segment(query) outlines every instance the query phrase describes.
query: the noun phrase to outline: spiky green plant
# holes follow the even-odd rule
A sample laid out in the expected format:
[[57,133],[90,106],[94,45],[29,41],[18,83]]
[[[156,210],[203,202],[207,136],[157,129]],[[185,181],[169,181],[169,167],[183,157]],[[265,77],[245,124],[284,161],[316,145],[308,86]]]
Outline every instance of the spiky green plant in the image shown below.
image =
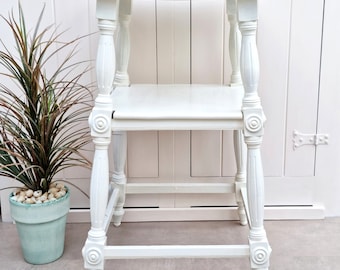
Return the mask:
[[[72,63],[78,38],[65,43],[59,41],[60,35],[50,27],[40,30],[40,26],[44,10],[42,10],[34,29],[28,32],[26,28],[23,10],[19,4],[18,20],[12,12],[8,18],[2,17],[13,34],[16,50],[10,50],[1,40],[0,61],[1,69],[6,71],[0,73],[0,175],[16,179],[29,189],[47,191],[56,174],[65,168],[77,165],[90,167],[90,163],[83,154],[83,148],[90,140],[88,128],[84,123],[87,119],[92,99],[90,88],[80,82],[89,69],[85,68],[80,72],[75,71],[85,63]],[[51,62],[55,63],[55,57],[66,50],[68,51],[66,58],[51,70]],[[10,79],[12,83],[6,85],[2,82],[1,77]]]

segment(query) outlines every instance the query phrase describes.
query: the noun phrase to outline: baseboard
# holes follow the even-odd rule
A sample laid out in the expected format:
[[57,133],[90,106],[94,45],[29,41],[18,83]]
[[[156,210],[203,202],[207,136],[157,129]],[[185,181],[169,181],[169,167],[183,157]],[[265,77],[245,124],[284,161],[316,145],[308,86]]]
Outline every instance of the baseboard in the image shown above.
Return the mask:
[[[197,221],[220,220],[237,220],[238,218],[235,207],[205,207],[201,208],[154,208],[132,209],[127,209],[122,222],[149,222],[172,221]],[[321,205],[314,205],[312,206],[269,206],[265,207],[265,220],[286,220],[309,219],[325,219],[325,208]],[[90,222],[90,214],[89,209],[71,209],[67,221],[69,223],[86,223]]]

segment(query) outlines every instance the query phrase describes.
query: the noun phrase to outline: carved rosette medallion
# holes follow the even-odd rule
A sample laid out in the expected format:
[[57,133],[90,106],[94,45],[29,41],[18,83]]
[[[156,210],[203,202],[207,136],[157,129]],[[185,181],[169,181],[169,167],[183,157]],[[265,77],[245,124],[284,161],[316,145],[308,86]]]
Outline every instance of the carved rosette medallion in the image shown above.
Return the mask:
[[92,265],[96,265],[102,262],[102,257],[100,249],[96,248],[92,248],[88,250],[86,254],[86,260],[88,264]]
[[269,252],[266,248],[262,247],[258,247],[254,249],[252,255],[252,261],[257,265],[261,265],[267,263],[269,256]]
[[110,119],[105,112],[103,113],[104,112],[93,111],[91,114],[89,122],[91,129],[91,134],[92,136],[103,137],[109,137],[111,136]]
[[245,126],[248,131],[252,133],[255,133],[261,130],[262,128],[262,119],[257,115],[250,115],[246,120]]
[[106,132],[109,127],[109,122],[106,116],[104,115],[98,114],[100,115],[96,115],[93,120],[93,124],[92,126],[94,131],[97,133],[101,134]]
[[249,109],[244,111],[244,136],[246,137],[250,137],[254,136],[259,137],[263,135],[263,125],[265,120],[265,116],[263,114],[262,109]]

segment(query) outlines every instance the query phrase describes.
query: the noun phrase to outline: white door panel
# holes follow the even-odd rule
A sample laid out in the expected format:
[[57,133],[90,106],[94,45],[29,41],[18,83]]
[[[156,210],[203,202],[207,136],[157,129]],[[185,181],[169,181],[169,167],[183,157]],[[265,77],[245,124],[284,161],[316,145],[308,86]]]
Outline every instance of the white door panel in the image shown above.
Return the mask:
[[339,34],[340,24],[339,18],[340,2],[337,0],[328,0],[325,6],[325,16],[323,36],[323,46],[321,68],[320,86],[319,107],[317,133],[329,134],[329,145],[321,145],[316,148],[316,164],[315,173],[317,177],[316,190],[318,190],[317,195],[317,201],[325,204],[327,211],[327,215],[332,216],[340,216],[340,211],[339,207],[340,203],[340,138],[340,93],[339,89],[340,81],[340,71],[339,67],[340,55],[340,38]]
[[[323,1],[319,0],[305,0],[301,1],[293,1],[291,16],[290,50],[288,83],[288,87],[286,141],[286,158],[285,175],[290,176],[314,176],[315,154],[315,146],[312,145],[299,148],[294,151],[293,146],[292,136],[295,129],[303,133],[315,134],[316,132],[319,85],[320,62],[323,14]],[[305,11],[308,5],[308,12]],[[303,21],[301,18],[303,13]]]

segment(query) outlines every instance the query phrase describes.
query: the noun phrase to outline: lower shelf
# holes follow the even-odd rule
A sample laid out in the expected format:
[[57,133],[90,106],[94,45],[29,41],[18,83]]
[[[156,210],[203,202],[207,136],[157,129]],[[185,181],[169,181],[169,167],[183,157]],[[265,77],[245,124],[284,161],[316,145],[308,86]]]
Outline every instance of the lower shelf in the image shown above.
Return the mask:
[[[175,221],[222,220],[238,220],[238,217],[236,207],[210,207],[208,208],[157,208],[135,209],[126,209],[123,222],[131,222]],[[312,206],[269,206],[265,207],[265,220],[306,219],[325,219],[325,208],[321,205],[314,205]],[[68,218],[68,223],[86,223],[90,222],[90,213],[89,209],[71,209]]]
[[154,246],[108,246],[104,247],[104,255],[106,259],[136,259],[159,258],[224,258],[247,257],[249,256],[249,245],[156,245]]

